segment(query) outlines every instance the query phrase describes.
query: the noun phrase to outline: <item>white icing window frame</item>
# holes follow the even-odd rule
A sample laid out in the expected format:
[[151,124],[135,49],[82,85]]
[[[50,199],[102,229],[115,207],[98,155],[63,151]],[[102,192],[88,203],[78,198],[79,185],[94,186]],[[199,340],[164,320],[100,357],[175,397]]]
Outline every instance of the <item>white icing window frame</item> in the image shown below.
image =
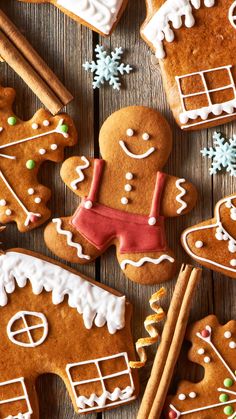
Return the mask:
[[[133,393],[135,389],[132,375],[131,370],[129,366],[128,354],[125,352],[114,355],[100,358],[81,362],[66,365],[66,371],[72,390],[76,403],[79,409],[78,412],[85,413],[94,410],[101,409],[101,405],[84,408],[79,408],[77,400],[83,395],[78,395],[76,391],[76,387],[91,382],[95,382],[100,381],[103,391],[103,395],[107,392],[104,381],[111,378],[116,377],[123,375],[127,375],[130,380],[130,386]],[[98,377],[93,379],[77,381],[73,381],[70,371],[73,368],[82,365],[86,365],[89,364],[93,364],[97,367]],[[117,358],[121,358],[122,357],[124,358],[127,369],[106,376],[102,376],[102,373],[99,364],[100,362]],[[135,399],[137,396],[132,396],[123,400],[118,400],[114,402],[106,404],[106,401],[104,405],[110,407],[119,405]]]
[[[236,113],[231,112],[231,108],[236,108],[236,88],[234,79],[232,73],[232,65],[228,65],[224,66],[195,72],[175,77],[179,93],[182,109],[182,111],[179,116],[180,121],[183,125],[182,124],[182,128],[187,128],[191,126],[202,124],[206,123],[210,121],[208,117],[211,112],[217,116],[214,120],[216,120],[235,115]],[[207,82],[205,76],[205,74],[223,70],[227,71],[229,77],[230,83],[227,85],[223,85],[220,87],[212,89],[208,89]],[[204,87],[204,89],[198,92],[186,94],[183,94],[181,86],[181,80],[192,76],[196,76],[200,76]],[[208,102],[208,106],[197,109],[186,110],[185,99],[191,97],[198,96],[201,95],[206,95]],[[218,91],[226,90],[227,89],[232,89],[234,94],[234,98],[227,102],[213,103],[211,99],[210,94]],[[189,119],[197,119],[199,116],[203,121],[192,124],[185,125]],[[227,112],[227,115],[218,116],[217,112],[213,113],[217,106],[223,107],[220,113]],[[207,118],[203,116],[204,112],[208,113]]]
[[[48,324],[47,319],[44,314],[35,312],[27,311],[20,311],[13,315],[10,319],[7,326],[7,334],[10,341],[15,344],[22,347],[30,348],[34,348],[40,345],[44,342],[47,337],[48,333]],[[26,320],[25,316],[31,316],[39,318],[41,321],[41,323],[31,326],[29,326]],[[32,336],[30,332],[32,330],[39,329],[42,328],[43,332],[42,336],[38,341],[34,341]],[[16,330],[17,331],[12,331],[11,328],[15,321],[21,319],[22,319],[25,326],[24,328]],[[22,342],[15,339],[15,336],[19,335],[27,332],[29,343]]]
[[229,20],[234,29],[236,29],[236,1],[234,1],[229,10],[229,15],[228,13]]
[[20,383],[23,391],[23,395],[3,400],[0,401],[1,406],[2,405],[8,403],[15,402],[23,400],[25,400],[27,407],[28,411],[24,413],[18,413],[17,415],[13,416],[8,416],[14,419],[18,419],[20,414],[26,419],[30,418],[33,413],[29,399],[29,398],[25,384],[24,380],[24,376],[19,378],[10,380],[4,382],[0,382],[0,388],[4,386],[11,385],[11,384]]

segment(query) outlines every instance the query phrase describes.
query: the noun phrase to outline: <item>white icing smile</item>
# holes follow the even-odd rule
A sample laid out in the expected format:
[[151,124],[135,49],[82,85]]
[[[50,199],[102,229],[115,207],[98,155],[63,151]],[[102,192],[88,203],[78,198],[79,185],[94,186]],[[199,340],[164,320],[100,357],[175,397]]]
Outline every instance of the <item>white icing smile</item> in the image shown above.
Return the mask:
[[125,143],[123,140],[120,140],[119,143],[122,149],[125,153],[127,155],[132,158],[137,159],[143,159],[149,156],[156,150],[155,147],[152,147],[148,149],[145,153],[141,154],[135,154],[131,152],[130,152]]

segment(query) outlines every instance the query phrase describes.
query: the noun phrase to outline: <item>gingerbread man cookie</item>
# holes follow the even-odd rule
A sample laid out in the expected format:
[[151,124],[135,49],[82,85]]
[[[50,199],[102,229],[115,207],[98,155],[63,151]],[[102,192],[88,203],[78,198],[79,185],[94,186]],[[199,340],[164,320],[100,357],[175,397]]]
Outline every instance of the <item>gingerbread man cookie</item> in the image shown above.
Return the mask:
[[215,217],[211,219],[189,228],[182,234],[182,243],[184,248],[190,256],[201,264],[213,270],[215,270],[233,278],[236,278],[236,201],[236,195],[231,195],[220,200],[215,207]]
[[115,245],[117,249],[117,257],[122,269],[127,276],[134,281],[146,284],[155,283],[170,279],[174,273],[176,265],[176,261],[172,251],[168,247],[165,236],[164,217],[175,217],[189,212],[193,207],[196,201],[196,191],[193,185],[184,180],[160,172],[168,158],[172,147],[172,137],[170,128],[166,120],[154,109],[138,106],[120,109],[106,120],[101,129],[99,140],[102,159],[94,159],[83,157],[72,157],[63,164],[61,172],[62,178],[72,191],[84,199],[73,216],[64,218],[56,218],[45,229],[45,241],[49,248],[57,255],[71,262],[87,263],[98,257],[111,245]]
[[73,19],[82,24],[86,25],[86,26],[104,36],[107,36],[111,34],[119,20],[127,4],[128,0],[84,0],[86,1],[78,0],[19,0],[22,1],[34,3],[49,3],[53,4]]
[[68,115],[64,114],[53,117],[48,111],[41,109],[28,121],[22,121],[16,116],[12,110],[12,106],[15,96],[14,90],[9,88],[0,88],[0,198],[0,223],[16,222],[19,231],[24,232],[39,226],[47,220],[50,216],[50,210],[45,206],[50,197],[50,190],[38,182],[37,177],[40,166],[44,161],[49,160],[59,162],[63,160],[63,155],[64,147],[74,145],[77,140],[77,134],[73,123],[71,119]]
[[0,304],[1,320],[0,337],[1,341],[0,354],[1,358],[0,371],[1,417],[8,418],[40,419],[35,384],[38,376],[47,373],[58,374],[64,382],[74,405],[75,412],[82,413],[98,412],[126,404],[134,400],[137,396],[139,389],[137,371],[130,371],[129,362],[135,356],[135,352],[130,328],[131,314],[131,305],[124,296],[109,288],[87,278],[75,271],[38,254],[20,249],[12,249],[0,255]]
[[190,361],[200,364],[205,370],[204,378],[199,383],[193,383],[185,381],[180,382],[178,386],[176,395],[167,399],[166,418],[173,419],[183,418],[190,419],[216,419],[225,418],[234,419],[236,415],[236,321],[231,321],[224,325],[220,325],[216,317],[211,315],[199,321],[191,326],[187,334],[187,339],[192,342],[192,347],[189,353],[189,357]]

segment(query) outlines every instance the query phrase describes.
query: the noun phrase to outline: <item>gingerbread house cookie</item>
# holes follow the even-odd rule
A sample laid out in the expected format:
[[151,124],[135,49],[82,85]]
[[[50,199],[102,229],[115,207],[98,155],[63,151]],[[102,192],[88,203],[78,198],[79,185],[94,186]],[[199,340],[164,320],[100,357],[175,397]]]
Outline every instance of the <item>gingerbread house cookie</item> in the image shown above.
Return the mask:
[[86,25],[86,26],[104,36],[107,36],[111,34],[119,20],[127,4],[128,0],[58,0],[19,0],[22,1],[34,3],[49,3],[53,4],[73,19],[82,24]]
[[147,0],[147,17],[141,29],[141,35],[158,57],[168,100],[177,123],[183,130],[199,129],[217,125],[231,121],[236,118],[236,60],[234,52],[236,47],[236,0]]
[[45,229],[45,238],[47,246],[57,255],[67,260],[80,263],[88,263],[98,257],[111,245],[115,245],[117,250],[117,257],[121,267],[127,277],[136,282],[147,284],[160,282],[173,278],[177,262],[173,252],[169,247],[165,236],[164,219],[168,217],[175,217],[185,214],[191,210],[195,204],[197,195],[195,187],[183,178],[179,178],[165,174],[161,171],[169,156],[172,146],[172,136],[170,128],[166,120],[156,110],[140,106],[134,106],[121,109],[113,114],[106,120],[101,129],[99,139],[101,154],[104,159],[94,159],[83,157],[73,157],[64,162],[61,172],[62,178],[72,191],[84,199],[73,216],[54,219]]
[[12,249],[0,255],[0,301],[1,323],[0,337],[1,341],[0,356],[1,360],[0,367],[1,418],[39,418],[39,413],[35,382],[39,375],[47,373],[56,373],[63,379],[74,406],[75,412],[82,413],[96,412],[124,405],[137,398],[138,388],[137,372],[130,370],[129,360],[136,358],[130,328],[131,306],[122,295],[81,275],[65,266],[40,255],[20,249]]
[[184,248],[191,257],[201,264],[213,270],[215,270],[233,278],[236,278],[236,195],[231,195],[220,200],[215,207],[215,217],[211,219],[189,228],[182,233],[182,243]]
[[231,321],[224,325],[220,325],[216,317],[211,315],[197,322],[190,327],[186,338],[192,342],[192,348],[190,349],[189,356],[189,360],[200,365],[205,369],[204,377],[200,382],[194,383],[183,381],[178,384],[176,395],[167,398],[166,418],[173,419],[183,418],[190,419],[222,419],[226,418],[233,419],[236,417],[236,374],[235,370],[236,354],[236,321]]

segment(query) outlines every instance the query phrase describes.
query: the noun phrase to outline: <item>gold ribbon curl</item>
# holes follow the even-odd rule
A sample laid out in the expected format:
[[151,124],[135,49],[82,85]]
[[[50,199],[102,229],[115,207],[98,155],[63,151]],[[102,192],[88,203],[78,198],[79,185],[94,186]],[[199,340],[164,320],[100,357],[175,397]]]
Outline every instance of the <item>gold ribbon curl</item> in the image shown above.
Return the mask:
[[160,299],[162,299],[166,294],[165,288],[162,288],[152,295],[149,301],[150,307],[156,313],[151,315],[147,316],[144,322],[144,326],[150,337],[147,337],[138,339],[135,345],[136,346],[136,350],[141,361],[130,361],[129,364],[130,368],[137,369],[144,367],[147,361],[146,347],[148,347],[154,344],[159,340],[160,336],[159,332],[157,328],[158,323],[162,321],[165,317],[165,312],[159,304]]

